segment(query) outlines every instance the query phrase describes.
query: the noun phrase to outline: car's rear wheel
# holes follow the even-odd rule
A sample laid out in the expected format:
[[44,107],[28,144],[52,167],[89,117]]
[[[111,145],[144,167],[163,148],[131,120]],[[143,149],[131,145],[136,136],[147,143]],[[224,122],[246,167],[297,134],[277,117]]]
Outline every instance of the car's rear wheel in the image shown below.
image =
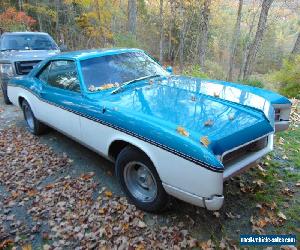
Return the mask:
[[162,183],[155,168],[150,160],[144,153],[137,149],[131,146],[128,146],[119,153],[116,163],[116,174],[123,189],[131,201],[139,208],[146,211],[151,212],[158,212],[163,210],[168,205],[169,199],[168,195],[163,188]]
[[42,123],[38,120],[36,119],[29,104],[26,100],[23,100],[21,105],[26,123],[29,130],[32,134],[37,135],[43,134],[47,129],[47,126]]
[[2,91],[3,95],[4,103],[8,105],[11,104],[12,104],[9,99],[7,93],[7,86],[2,83],[1,86]]

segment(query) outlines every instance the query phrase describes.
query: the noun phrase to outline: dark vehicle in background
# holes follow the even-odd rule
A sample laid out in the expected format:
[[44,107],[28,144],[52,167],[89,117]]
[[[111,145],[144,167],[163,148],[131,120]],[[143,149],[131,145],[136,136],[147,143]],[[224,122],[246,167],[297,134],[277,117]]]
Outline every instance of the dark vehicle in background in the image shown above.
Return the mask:
[[0,81],[5,103],[10,104],[9,99],[7,95],[7,83],[12,77],[25,75],[29,73],[36,64],[48,57],[56,54],[60,53],[60,49],[53,39],[49,34],[40,32],[6,32],[1,35],[0,40]]

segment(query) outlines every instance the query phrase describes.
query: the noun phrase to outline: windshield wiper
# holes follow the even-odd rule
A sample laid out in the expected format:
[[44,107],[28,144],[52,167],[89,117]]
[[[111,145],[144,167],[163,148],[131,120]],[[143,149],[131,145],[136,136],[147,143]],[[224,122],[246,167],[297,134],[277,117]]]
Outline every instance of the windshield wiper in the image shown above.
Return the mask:
[[133,83],[143,80],[152,78],[156,77],[160,77],[162,75],[156,74],[154,75],[150,75],[142,77],[132,80],[125,82],[117,88],[111,92],[111,94],[115,94],[119,92],[126,86]]
[[1,49],[1,52],[10,51],[15,51],[17,49]]

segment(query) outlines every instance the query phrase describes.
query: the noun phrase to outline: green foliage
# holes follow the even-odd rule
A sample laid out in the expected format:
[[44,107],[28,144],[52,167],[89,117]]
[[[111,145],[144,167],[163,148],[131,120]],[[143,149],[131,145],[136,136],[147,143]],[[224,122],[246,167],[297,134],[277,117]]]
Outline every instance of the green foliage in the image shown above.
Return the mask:
[[137,41],[134,36],[128,33],[129,34],[115,34],[114,39],[115,44],[113,44],[117,47],[129,47],[127,48],[133,47],[138,48],[140,47]]
[[205,64],[206,69],[205,71],[209,77],[210,78],[215,79],[222,80],[226,79],[226,74],[224,70],[220,64],[216,62],[208,60],[207,60]]
[[207,61],[205,65],[205,72],[201,69],[200,65],[196,64],[191,66],[189,66],[184,70],[183,75],[191,76],[201,78],[221,79],[225,79],[225,73],[222,67],[218,64],[211,61]]
[[293,97],[300,98],[300,55],[295,56],[289,59],[285,59],[283,63],[283,66],[281,70],[274,74],[274,79],[275,81],[280,83],[280,92],[284,95],[288,96],[289,97]]
[[257,79],[248,79],[243,81],[240,83],[247,85],[260,88],[264,88],[264,83],[261,81]]
[[191,66],[186,68],[184,72],[183,71],[183,75],[195,77],[200,78],[208,78],[208,75],[206,74],[202,71],[200,66],[198,65],[193,65]]

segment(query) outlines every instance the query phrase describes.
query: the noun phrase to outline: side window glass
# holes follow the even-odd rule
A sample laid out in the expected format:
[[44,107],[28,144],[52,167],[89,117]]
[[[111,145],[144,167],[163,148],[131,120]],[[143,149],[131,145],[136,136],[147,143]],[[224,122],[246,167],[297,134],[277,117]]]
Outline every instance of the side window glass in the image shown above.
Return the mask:
[[79,80],[77,75],[75,62],[71,61],[67,61],[62,60],[58,61],[52,61],[51,63],[51,67],[49,71],[47,82],[49,85],[60,88],[77,92],[80,92],[80,85]]
[[39,79],[44,82],[47,83],[48,78],[48,74],[50,66],[50,62],[46,67],[42,69],[42,70],[38,75],[38,79]]

